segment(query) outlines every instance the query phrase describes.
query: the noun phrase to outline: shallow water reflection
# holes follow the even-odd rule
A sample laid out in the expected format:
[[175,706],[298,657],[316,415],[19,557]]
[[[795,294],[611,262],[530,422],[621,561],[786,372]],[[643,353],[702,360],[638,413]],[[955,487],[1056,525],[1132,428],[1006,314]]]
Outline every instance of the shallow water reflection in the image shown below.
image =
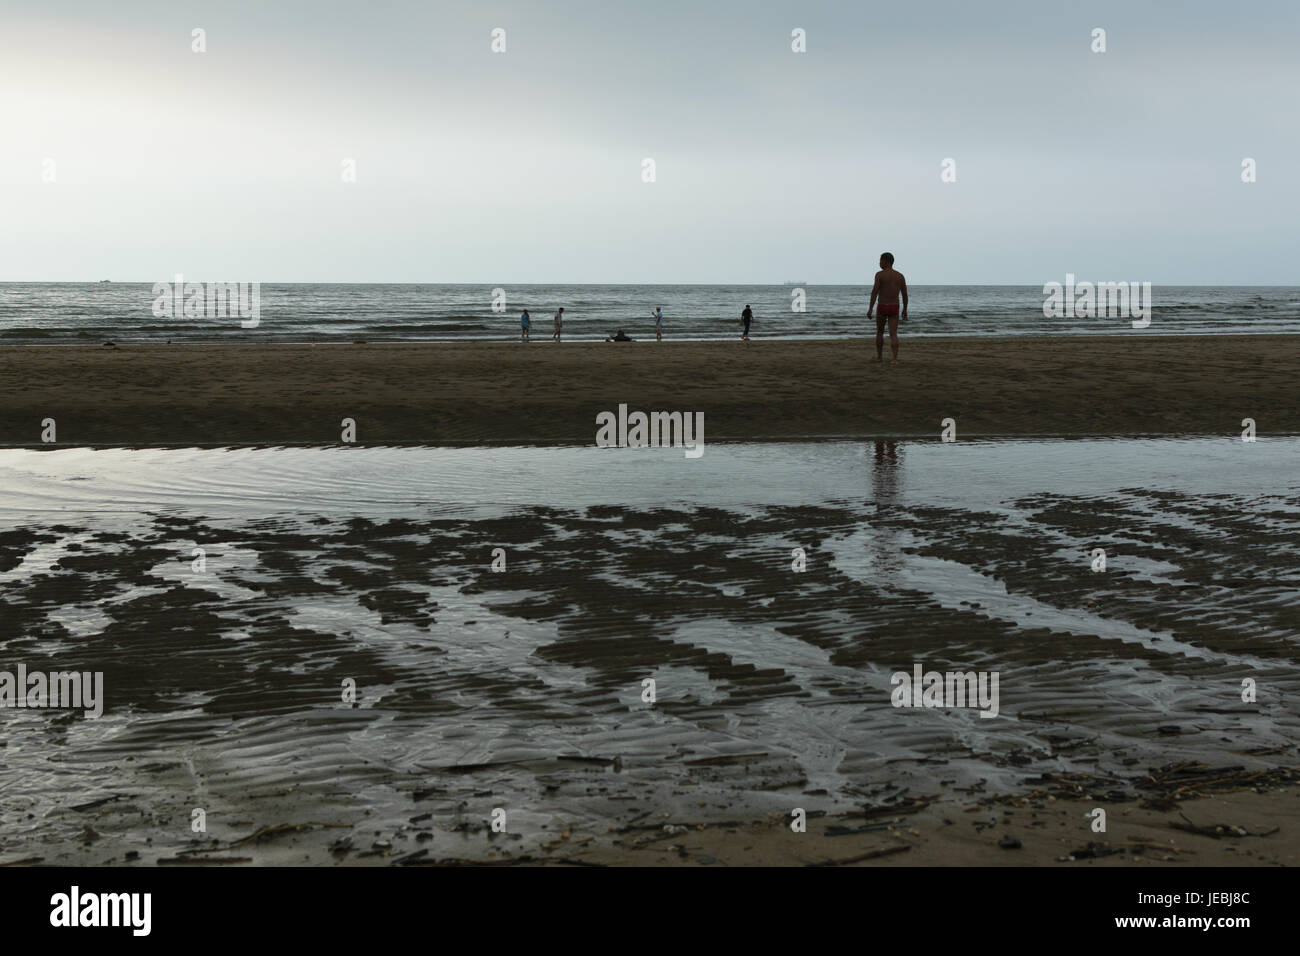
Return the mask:
[[[283,449],[0,452],[0,601],[4,665],[104,671],[109,704],[99,721],[57,711],[7,711],[2,850],[32,839],[75,840],[78,824],[66,807],[126,791],[148,819],[201,799],[238,819],[250,794],[292,789],[326,805],[369,808],[377,825],[409,815],[412,801],[448,812],[483,791],[540,820],[558,812],[599,820],[639,801],[707,803],[715,813],[787,808],[791,794],[817,788],[848,799],[890,788],[1015,787],[1032,774],[1075,767],[1116,778],[1178,759],[1273,765],[1269,754],[1297,743],[1296,625],[1300,622],[1300,442],[1164,441],[715,445],[698,461],[670,451],[599,449]],[[998,671],[1002,698],[995,721],[963,709],[898,710],[890,706],[891,672],[925,669]],[[1255,706],[1240,702],[1243,678],[1268,688]],[[1105,548],[1107,571],[1092,572],[1088,554]],[[355,707],[340,698],[345,679],[361,692]],[[646,678],[658,687],[654,707],[640,699]],[[804,549],[807,570],[792,570],[792,549]],[[506,570],[490,570],[495,548],[504,549]]]

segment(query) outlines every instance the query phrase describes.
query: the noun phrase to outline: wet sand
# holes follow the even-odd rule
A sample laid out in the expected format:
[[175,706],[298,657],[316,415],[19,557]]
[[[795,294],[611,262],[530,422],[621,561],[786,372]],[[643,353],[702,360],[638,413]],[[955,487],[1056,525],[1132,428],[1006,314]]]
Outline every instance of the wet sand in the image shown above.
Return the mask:
[[59,444],[337,443],[344,417],[357,421],[356,443],[425,442],[593,443],[595,414],[626,402],[631,409],[704,411],[707,441],[830,436],[938,436],[941,419],[955,418],[958,436],[1240,434],[1242,418],[1254,418],[1260,434],[1300,432],[1300,339],[1293,336],[1144,336],[1001,338],[904,338],[899,366],[874,364],[872,340],[636,343],[632,344],[521,342],[424,344],[36,346],[0,349],[0,444],[38,444],[43,418],[55,418]]
[[[14,630],[4,649],[11,660],[103,671],[110,701],[104,720],[84,721],[71,714],[11,713],[0,776],[0,863],[282,864],[421,865],[471,860],[516,863],[1094,863],[1294,863],[1297,740],[1294,557],[1300,501],[1291,490],[1273,496],[1197,495],[1139,488],[1102,498],[1046,493],[1016,500],[1009,514],[880,501],[907,457],[884,441],[874,454],[874,499],[758,508],[528,508],[485,519],[419,513],[383,521],[309,514],[220,521],[180,513],[57,515],[55,524],[24,522],[0,535],[0,598]],[[940,670],[986,668],[1002,674],[1002,719],[986,722],[968,711],[891,709],[889,671],[919,661]],[[1097,539],[1114,549],[1106,575],[1091,573],[1083,556]],[[809,569],[793,576],[786,560],[793,540],[809,551]],[[493,545],[510,549],[509,573],[491,573],[485,564]],[[790,833],[785,816],[798,806],[812,814],[807,835]],[[1107,835],[1093,834],[1084,815],[1099,806],[1110,815]],[[647,674],[659,681],[653,708],[637,699]],[[1259,704],[1241,701],[1242,678],[1259,682]],[[487,822],[498,806],[507,813],[506,833],[493,834]],[[340,701],[341,679],[355,679],[360,701]],[[192,808],[206,810],[207,834],[190,831]],[[194,545],[208,549],[204,575],[189,565]],[[1244,829],[1207,836],[1174,825]]]
[[[484,864],[511,866],[1018,866],[1121,867],[1300,866],[1300,832],[1294,825],[1300,805],[1300,771],[1229,776],[1205,791],[1115,801],[1104,791],[1105,781],[1065,773],[1009,795],[890,799],[855,810],[825,796],[791,794],[791,808],[803,808],[805,829],[796,833],[790,812],[759,814],[743,809],[723,816],[628,809],[613,820],[596,821],[559,810],[531,827],[508,823],[505,832],[493,832],[487,809],[493,801],[465,800],[453,814],[412,805],[405,820],[377,821],[338,794],[332,802],[292,787],[243,795],[241,815],[211,822],[210,836],[189,834],[189,802],[142,805],[126,794],[64,810],[67,825],[80,827],[79,839],[36,842],[0,855],[0,865],[123,866],[282,866],[451,866]],[[609,769],[587,766],[570,771],[598,781]],[[1098,806],[1106,811],[1104,833],[1092,829]],[[1203,780],[1222,772],[1199,768]],[[464,796],[485,795],[466,786]]]

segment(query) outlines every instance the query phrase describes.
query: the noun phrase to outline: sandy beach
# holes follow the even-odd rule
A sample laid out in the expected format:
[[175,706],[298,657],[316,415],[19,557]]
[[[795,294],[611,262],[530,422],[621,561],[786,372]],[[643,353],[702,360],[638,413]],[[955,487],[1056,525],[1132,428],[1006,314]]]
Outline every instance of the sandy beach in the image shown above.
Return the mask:
[[[1296,342],[1286,337],[1143,338],[905,339],[902,365],[872,365],[868,340],[713,343],[40,347],[0,350],[1,441],[36,447],[42,418],[56,418],[60,451],[9,450],[9,524],[0,527],[0,569],[15,661],[103,672],[110,699],[104,723],[27,715],[9,724],[13,793],[0,807],[0,865],[955,865],[1293,865],[1300,861],[1295,820],[1294,517],[1287,442],[936,442],[941,418],[956,418],[959,436],[1240,434],[1241,418],[1254,417],[1262,435],[1300,431]],[[590,448],[322,448],[83,450],[67,445],[337,444],[341,418],[356,419],[359,443],[592,445],[595,413],[624,403],[647,410],[704,411],[710,440],[806,439],[801,445],[730,445],[685,468],[679,455],[635,459]],[[890,709],[888,671],[913,664],[1001,673],[1004,719],[990,723]],[[1095,543],[1112,554],[1108,574],[1093,574],[1085,557]],[[636,700],[647,674],[664,695],[652,709]],[[485,570],[496,546],[510,550],[509,574]],[[808,572],[790,574],[791,544],[808,549]],[[1240,700],[1245,676],[1264,687],[1259,705]],[[343,678],[362,688],[359,706],[338,700]],[[793,808],[807,810],[807,833],[789,829]],[[1106,809],[1109,829],[1094,833],[1089,812]],[[487,822],[498,807],[510,815],[504,834]],[[194,807],[208,813],[205,834],[190,829]],[[207,570],[192,568],[194,547],[206,549]]]
[[39,346],[0,349],[0,443],[38,445],[43,418],[56,419],[58,444],[330,443],[339,441],[341,419],[357,421],[356,443],[593,443],[595,414],[626,402],[631,409],[704,412],[709,441],[831,436],[938,436],[942,418],[956,419],[958,436],[1240,434],[1242,418],[1254,418],[1261,434],[1300,431],[1300,343],[1290,336],[905,338],[899,366],[874,364],[872,339],[608,344],[504,341],[454,344]]

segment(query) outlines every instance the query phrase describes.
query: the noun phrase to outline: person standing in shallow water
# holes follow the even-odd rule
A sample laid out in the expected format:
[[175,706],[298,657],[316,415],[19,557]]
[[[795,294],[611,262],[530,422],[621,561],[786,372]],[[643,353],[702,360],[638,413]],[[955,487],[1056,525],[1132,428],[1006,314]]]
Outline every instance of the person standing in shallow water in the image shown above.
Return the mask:
[[742,313],[741,319],[743,323],[742,341],[750,341],[750,328],[753,317],[753,313],[748,303]]
[[653,315],[656,320],[656,341],[662,341],[663,329],[663,321],[662,306],[657,307]]
[[563,318],[564,308],[560,306],[554,318],[554,331],[553,338],[555,342],[560,342],[563,323]]
[[[876,355],[874,361],[879,362],[883,360],[884,329],[888,321],[892,357],[891,364],[897,364],[899,351],[898,322],[907,318],[908,296],[904,275],[893,269],[894,255],[885,251],[880,258],[881,271],[876,274],[870,298],[868,313],[869,320],[879,298],[879,308],[877,316]],[[898,311],[901,295],[901,317]]]
[[521,317],[521,341],[525,342],[529,341],[529,337],[531,328],[531,321],[528,311],[524,310]]

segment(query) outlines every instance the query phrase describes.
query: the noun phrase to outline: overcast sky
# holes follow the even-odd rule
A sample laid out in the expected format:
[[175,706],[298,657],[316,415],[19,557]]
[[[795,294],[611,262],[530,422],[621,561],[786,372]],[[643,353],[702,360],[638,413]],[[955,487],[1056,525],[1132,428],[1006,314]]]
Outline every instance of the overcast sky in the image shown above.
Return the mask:
[[[1300,3],[1168,2],[720,2],[532,0],[525,2],[248,2],[0,0],[0,281],[219,279],[242,281],[864,283],[887,248],[912,283],[1046,283],[1073,272],[1083,279],[1188,284],[1300,284]],[[1241,182],[1245,157],[1257,160],[1257,183]],[[806,30],[807,53],[791,52],[793,29]],[[193,28],[205,29],[207,52],[191,52]],[[956,183],[941,182],[941,162],[956,160]],[[1106,53],[1091,52],[1095,27],[1106,29]],[[492,29],[505,29],[506,52],[492,53]],[[356,160],[356,183],[341,182],[343,160]],[[654,159],[656,182],[643,182],[643,159]]]

